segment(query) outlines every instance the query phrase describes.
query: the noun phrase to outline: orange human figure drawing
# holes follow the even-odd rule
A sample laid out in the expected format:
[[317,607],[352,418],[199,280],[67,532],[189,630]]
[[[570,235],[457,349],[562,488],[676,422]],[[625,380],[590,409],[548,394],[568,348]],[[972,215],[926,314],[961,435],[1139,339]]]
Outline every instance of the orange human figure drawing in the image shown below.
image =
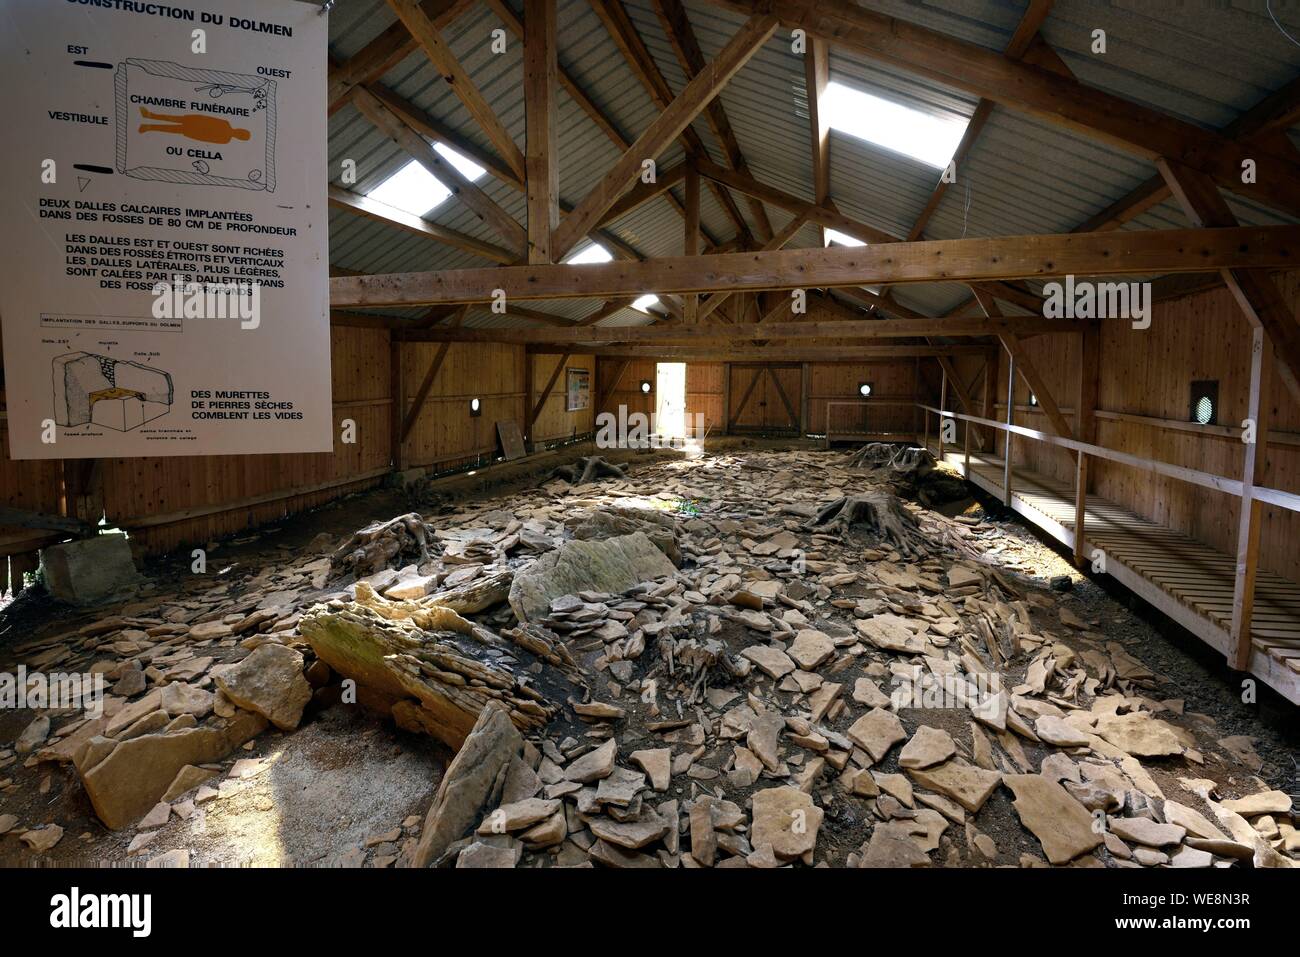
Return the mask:
[[139,133],[154,132],[161,132],[180,135],[193,140],[216,144],[227,144],[233,139],[248,141],[252,136],[249,130],[232,126],[226,119],[199,114],[170,114],[156,113],[141,106],[140,110],[142,117],[165,122],[139,125]]

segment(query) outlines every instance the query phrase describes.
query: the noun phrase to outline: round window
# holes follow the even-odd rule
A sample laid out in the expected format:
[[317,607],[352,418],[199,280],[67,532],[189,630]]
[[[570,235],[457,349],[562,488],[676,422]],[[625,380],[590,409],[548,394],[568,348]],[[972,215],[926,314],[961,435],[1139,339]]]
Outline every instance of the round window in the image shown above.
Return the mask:
[[1209,396],[1201,396],[1197,402],[1195,408],[1195,419],[1200,424],[1208,424],[1212,422],[1214,418],[1214,406],[1213,402]]

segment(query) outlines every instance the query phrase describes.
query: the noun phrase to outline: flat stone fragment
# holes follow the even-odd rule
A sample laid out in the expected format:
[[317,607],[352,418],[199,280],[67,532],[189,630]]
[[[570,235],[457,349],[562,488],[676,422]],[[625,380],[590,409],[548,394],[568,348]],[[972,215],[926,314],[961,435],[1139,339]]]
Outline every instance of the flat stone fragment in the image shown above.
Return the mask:
[[461,850],[456,859],[456,868],[495,869],[512,869],[517,865],[524,847],[515,841],[508,847],[501,847],[478,842],[474,842]]
[[1090,736],[1081,731],[1061,718],[1050,715],[1046,715],[1035,721],[1034,730],[1038,737],[1046,743],[1059,747],[1083,747],[1089,744]]
[[783,651],[767,645],[757,644],[745,648],[740,652],[741,656],[749,660],[771,678],[778,680],[795,670],[796,666],[793,660]]
[[1290,796],[1285,792],[1278,790],[1269,790],[1243,798],[1226,800],[1219,802],[1220,806],[1246,817],[1251,817],[1267,814],[1290,814],[1292,803]]
[[665,791],[669,785],[671,778],[671,749],[666,747],[661,749],[639,750],[631,753],[628,758],[643,770],[650,779],[651,787],[657,791]]
[[903,768],[916,769],[929,767],[947,760],[956,753],[956,745],[947,731],[927,725],[921,725],[901,751],[899,757],[899,765]]
[[1155,757],[1180,754],[1194,743],[1186,732],[1144,713],[1131,712],[1123,715],[1103,714],[1096,721],[1096,733],[1108,743],[1137,757]]
[[1094,829],[1092,815],[1058,783],[1038,774],[1005,775],[1004,781],[1015,796],[1014,806],[1023,825],[1038,838],[1049,861],[1053,864],[1064,864],[1102,844],[1104,838]]
[[607,777],[613,771],[618,745],[616,739],[610,738],[604,744],[571,762],[564,770],[564,779],[585,784]]
[[858,719],[847,731],[847,736],[856,744],[864,749],[877,762],[883,759],[892,746],[907,738],[907,732],[896,714],[880,708],[876,708]]
[[929,769],[908,769],[909,773],[917,784],[929,790],[935,791],[954,800],[969,812],[978,812],[1002,780],[1002,775],[997,772],[989,771],[970,764],[958,757],[945,763]]
[[627,849],[636,850],[662,838],[668,832],[668,824],[653,813],[646,813],[638,820],[626,822],[618,822],[608,818],[599,818],[592,820],[589,826],[593,834],[600,839]]
[[244,660],[215,678],[216,683],[230,700],[240,707],[261,714],[282,730],[293,730],[299,725],[305,705],[311,698],[311,689],[303,674],[303,655],[284,645],[269,642],[259,646]]
[[1144,817],[1124,818],[1111,817],[1108,822],[1109,829],[1122,839],[1130,843],[1135,843],[1158,848],[1181,843],[1187,832],[1183,827],[1172,824],[1161,824]]
[[834,655],[835,646],[829,637],[822,632],[810,629],[803,629],[798,632],[794,641],[787,651],[788,656],[803,670],[812,671]]
[[774,787],[759,791],[753,795],[752,821],[750,841],[755,848],[770,844],[777,858],[789,860],[810,853],[815,847],[818,833],[824,814],[823,810],[815,805],[809,795],[795,787]]
[[477,834],[501,834],[526,828],[553,815],[561,806],[561,801],[553,799],[531,798],[525,800],[503,805],[487,815],[477,829]]
[[859,868],[911,868],[932,866],[930,858],[917,844],[904,826],[887,822],[875,825],[870,839],[861,852],[858,863]]

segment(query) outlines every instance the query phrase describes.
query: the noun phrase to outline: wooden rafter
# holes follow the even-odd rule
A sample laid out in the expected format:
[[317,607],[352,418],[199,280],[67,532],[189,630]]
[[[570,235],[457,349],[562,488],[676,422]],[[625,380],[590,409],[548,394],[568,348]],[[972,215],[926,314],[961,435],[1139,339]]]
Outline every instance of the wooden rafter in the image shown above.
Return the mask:
[[[1282,377],[1293,395],[1300,400],[1300,322],[1285,301],[1269,273],[1265,269],[1237,268],[1220,270],[1220,274],[1252,325],[1263,327],[1269,339]],[[1231,228],[1239,224],[1218,188],[1208,177],[1179,163],[1163,158],[1157,161],[1158,169],[1194,227]]]
[[[591,7],[601,21],[635,76],[645,89],[655,107],[662,113],[674,101],[674,94],[621,2],[617,0],[590,0]],[[734,200],[727,191],[711,183],[716,198],[733,223],[740,237],[747,242],[751,239],[748,227]],[[689,158],[693,160],[708,158],[707,150],[698,134],[688,126],[681,133],[682,144]]]
[[[332,115],[347,103],[349,94],[354,86],[376,81],[413,52],[418,44],[400,21],[386,29],[377,37],[343,63],[330,65],[327,100],[328,114]],[[462,12],[472,4],[472,0],[423,0],[422,9],[438,30],[444,29]]]
[[483,222],[503,239],[516,254],[516,258],[524,258],[527,242],[527,231],[512,216],[493,200],[476,184],[436,151],[426,140],[394,114],[363,87],[353,89],[353,103],[367,119],[422,166]]
[[[780,250],[795,237],[807,221],[804,216],[796,215],[762,247],[762,252],[768,252]],[[732,294],[719,292],[712,296],[699,307],[697,321],[702,321],[718,309]]]
[[517,263],[519,258],[517,254],[504,248],[469,235],[423,219],[357,193],[331,185],[328,191],[329,204],[338,208],[344,208],[363,216],[428,238],[502,264]]
[[561,224],[555,233],[553,253],[561,259],[579,238],[591,229],[639,174],[643,161],[657,157],[689,124],[774,32],[776,24],[772,17],[752,16],[731,39],[708,68],[693,78],[676,98],[659,115]]
[[[707,61],[699,45],[682,0],[654,0],[655,9],[687,79],[692,78],[707,68]],[[722,147],[729,165],[739,172],[748,174],[748,167],[735,134],[720,98],[715,98],[705,110],[706,120]],[[759,238],[765,241],[771,238],[773,231],[763,204],[753,197],[747,197],[750,211],[758,227]]]
[[[1221,186],[1258,201],[1300,216],[1300,162],[1257,144],[1247,148],[1225,136],[1101,90],[1033,63],[1019,61],[977,45],[918,25],[871,11],[846,0],[711,0],[718,5],[750,14],[758,9],[777,17],[785,26],[802,28],[837,46],[973,94],[1057,126],[1069,128],[1144,158],[1169,157],[1207,174]],[[1242,183],[1242,163],[1249,158],[1256,162],[1257,176],[1254,183]]]
[[439,30],[429,18],[416,0],[388,0],[389,5],[463,104],[511,169],[522,179],[525,175],[525,160],[519,148],[441,36]]
[[[829,50],[825,41],[817,37],[808,38],[808,44],[805,55],[805,81],[809,115],[811,151],[813,169],[814,203],[820,206],[826,205],[830,199],[830,129],[829,118],[820,104],[829,80]],[[824,246],[824,227],[822,227],[823,239]]]

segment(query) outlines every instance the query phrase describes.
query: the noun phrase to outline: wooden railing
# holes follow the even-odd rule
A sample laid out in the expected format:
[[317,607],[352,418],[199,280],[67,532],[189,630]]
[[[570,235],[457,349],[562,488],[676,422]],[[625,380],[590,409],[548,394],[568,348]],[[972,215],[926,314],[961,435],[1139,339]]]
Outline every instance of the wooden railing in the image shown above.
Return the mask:
[[[1020,436],[1072,451],[1082,459],[1086,457],[1101,459],[1225,493],[1243,499],[1242,508],[1253,507],[1251,503],[1268,504],[1300,513],[1300,494],[1251,484],[1241,480],[1141,456],[1013,424],[945,410],[918,402],[919,407],[926,416],[926,434],[928,438],[929,414],[967,423],[965,442],[965,475],[970,476],[970,452],[969,425],[973,424],[1005,432],[1008,438],[1004,454],[1004,503],[1010,505],[1013,468],[1010,436]],[[1230,660],[1238,670],[1245,670],[1250,654],[1250,627],[1253,605],[1256,556],[1253,550],[1245,551],[1248,557],[1243,561],[1241,546],[1235,570],[1232,630],[1234,649]],[[1075,492],[1075,561],[1082,561],[1087,494],[1087,482],[1078,482]]]

